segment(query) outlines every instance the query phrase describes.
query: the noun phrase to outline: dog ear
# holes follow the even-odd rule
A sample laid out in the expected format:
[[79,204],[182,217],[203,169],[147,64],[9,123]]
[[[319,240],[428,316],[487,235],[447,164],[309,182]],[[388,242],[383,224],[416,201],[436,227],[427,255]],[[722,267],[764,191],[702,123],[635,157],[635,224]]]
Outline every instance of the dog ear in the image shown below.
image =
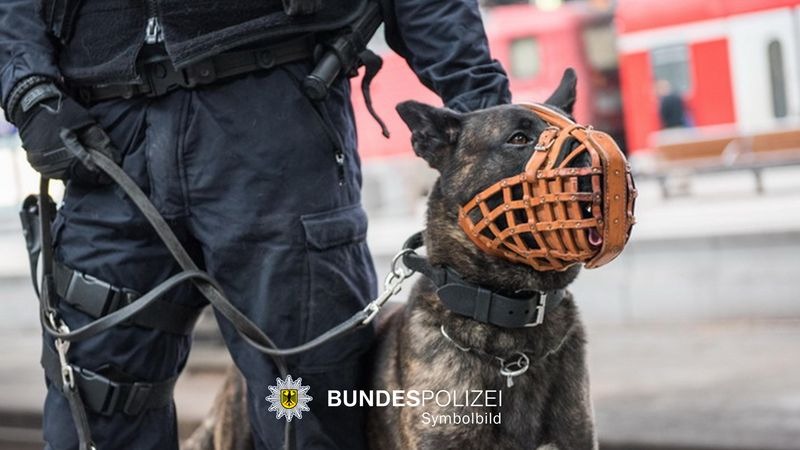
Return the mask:
[[577,78],[574,69],[570,67],[565,70],[559,85],[550,97],[544,102],[557,107],[571,115],[573,112],[573,107],[576,100],[576,90]]
[[462,116],[458,112],[443,108],[438,108],[415,101],[408,101],[398,104],[396,108],[400,116],[412,132],[412,145],[416,154],[424,159],[432,168],[441,171],[456,147],[462,124]]

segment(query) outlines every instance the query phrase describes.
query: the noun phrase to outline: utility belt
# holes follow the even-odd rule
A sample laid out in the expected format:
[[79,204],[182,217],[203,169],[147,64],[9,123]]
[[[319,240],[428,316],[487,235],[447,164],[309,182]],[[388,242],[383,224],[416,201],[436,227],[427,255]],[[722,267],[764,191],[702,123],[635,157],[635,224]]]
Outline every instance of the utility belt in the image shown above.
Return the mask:
[[157,97],[178,89],[191,89],[212,84],[249,73],[269,70],[284,64],[302,61],[314,62],[314,68],[302,82],[302,89],[312,101],[321,101],[326,97],[332,84],[340,75],[355,76],[360,65],[365,67],[361,85],[362,94],[368,111],[381,128],[382,134],[389,138],[388,129],[373,107],[369,88],[371,82],[383,65],[381,58],[366,48],[367,43],[381,22],[378,5],[371,3],[364,17],[353,26],[353,33],[342,35],[329,42],[319,42],[313,33],[289,40],[263,47],[225,52],[179,69],[175,68],[162,45],[148,45],[143,48],[139,63],[139,72],[142,78],[142,82],[95,85],[83,85],[68,82],[67,87],[71,94],[87,105],[118,98]]
[[178,89],[190,89],[215,83],[253,72],[265,71],[284,64],[301,61],[312,61],[316,44],[315,38],[310,34],[276,44],[262,47],[225,52],[179,69],[175,68],[165,50],[161,46],[143,49],[139,64],[139,71],[142,78],[142,82],[83,86],[77,84],[69,86],[73,94],[87,105],[106,100],[121,98],[129,99],[136,97],[158,97]]

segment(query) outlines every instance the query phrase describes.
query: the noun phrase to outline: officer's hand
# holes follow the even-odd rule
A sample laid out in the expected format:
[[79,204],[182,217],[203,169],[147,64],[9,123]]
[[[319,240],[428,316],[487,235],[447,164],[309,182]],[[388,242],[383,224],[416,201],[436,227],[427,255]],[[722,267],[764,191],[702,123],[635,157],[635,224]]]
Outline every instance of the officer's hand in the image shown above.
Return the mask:
[[[85,185],[100,185],[109,183],[110,179],[96,168],[91,169],[80,162],[76,155],[66,148],[61,138],[61,131],[65,129],[75,133],[84,147],[98,150],[119,164],[121,159],[118,151],[112,144],[107,135],[89,114],[87,110],[60,90],[53,90],[50,96],[30,106],[23,112],[21,107],[16,109],[14,120],[19,129],[23,147],[27,152],[27,158],[32,167],[47,178],[66,180]],[[48,87],[52,90],[54,85]]]

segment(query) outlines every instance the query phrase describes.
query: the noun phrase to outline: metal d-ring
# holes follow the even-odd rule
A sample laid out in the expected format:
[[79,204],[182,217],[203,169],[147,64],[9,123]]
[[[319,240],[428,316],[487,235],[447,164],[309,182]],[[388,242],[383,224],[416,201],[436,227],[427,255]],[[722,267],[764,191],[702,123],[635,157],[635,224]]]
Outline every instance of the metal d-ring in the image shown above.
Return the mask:
[[520,356],[516,360],[510,361],[504,358],[501,362],[501,367],[500,371],[501,375],[508,377],[515,377],[523,374],[529,369],[530,363],[529,357],[524,352],[515,352],[515,354]]
[[408,268],[402,260],[403,257],[408,254],[414,253],[414,249],[407,248],[402,250],[395,255],[392,260],[391,267],[391,272],[400,278],[407,278],[411,276],[414,272],[412,269]]
[[514,353],[519,356],[516,360],[508,361],[508,359],[502,359],[501,362],[500,374],[507,378],[507,387],[510,388],[514,385],[513,378],[522,375],[529,369],[530,363],[530,358],[524,353],[519,351]]

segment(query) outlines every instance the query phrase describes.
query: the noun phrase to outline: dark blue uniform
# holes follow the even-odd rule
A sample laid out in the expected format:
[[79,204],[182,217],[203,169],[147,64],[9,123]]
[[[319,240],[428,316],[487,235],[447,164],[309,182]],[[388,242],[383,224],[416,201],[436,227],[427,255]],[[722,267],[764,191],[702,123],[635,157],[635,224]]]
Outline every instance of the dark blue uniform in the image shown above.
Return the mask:
[[[360,204],[361,177],[348,80],[339,78],[319,110],[305,97],[298,83],[312,69],[312,62],[297,62],[192,90],[178,90],[159,97],[110,100],[91,105],[90,111],[123,154],[123,169],[142,187],[199,263],[218,280],[231,300],[282,347],[299,345],[351,316],[377,294],[374,269],[365,241],[367,218]],[[498,63],[491,61],[475,1],[396,0],[396,23],[388,27],[387,41],[407,59],[422,81],[440,95],[448,107],[464,111],[509,102],[507,78]],[[119,286],[144,292],[180,270],[136,208],[116,186],[88,189],[69,183],[54,225],[56,259],[69,267]],[[83,39],[81,27],[102,26],[90,21],[110,3],[87,0],[73,22],[68,40],[56,38],[29,0],[0,0],[0,83],[3,105],[15,83],[31,75],[46,75],[69,83],[135,80],[136,72],[128,73],[123,49],[91,52],[92,44],[103,50],[104,43]],[[295,424],[299,449],[359,449],[365,447],[363,410],[325,407],[326,390],[362,388],[362,358],[373,336],[368,328],[288,360],[289,373],[311,387],[311,411]],[[137,326],[121,326],[85,341],[74,343],[69,351],[70,364],[124,380],[160,381],[177,375],[185,364],[192,338]],[[168,449],[177,447],[176,413],[173,405],[132,414],[101,415],[89,411],[92,435],[99,449]],[[267,411],[266,397],[278,374],[270,359],[245,343],[224,318],[218,321],[234,360],[247,379],[249,411],[257,449],[279,449],[282,443],[283,422]],[[49,385],[44,416],[44,437],[49,449],[72,449],[78,444],[67,401],[55,386]],[[168,301],[201,308],[204,300],[188,285],[173,293]],[[74,329],[92,318],[64,303],[59,306],[65,322]],[[142,30],[116,29],[108,23],[101,31],[109,36],[141,37]],[[85,47],[98,59],[89,64],[75,47]],[[187,50],[171,40],[165,28],[166,49]],[[335,155],[340,146],[345,160],[339,164]],[[183,52],[187,60],[204,56]],[[325,133],[325,123],[339,136]]]

